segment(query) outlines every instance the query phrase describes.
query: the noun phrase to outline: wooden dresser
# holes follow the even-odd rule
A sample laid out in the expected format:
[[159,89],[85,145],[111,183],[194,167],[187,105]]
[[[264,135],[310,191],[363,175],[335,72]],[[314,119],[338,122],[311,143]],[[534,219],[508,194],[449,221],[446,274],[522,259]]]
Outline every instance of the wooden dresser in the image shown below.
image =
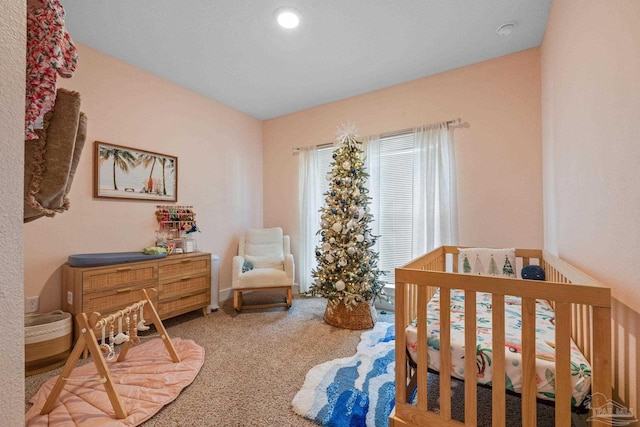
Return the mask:
[[[74,317],[81,312],[98,312],[105,315],[138,301],[140,297],[137,291],[144,288],[154,288],[158,290],[157,300],[153,301],[161,320],[199,309],[206,315],[206,308],[210,303],[211,257],[209,253],[197,252],[188,254],[172,255],[163,258],[146,261],[94,267],[72,267],[68,263],[62,266],[62,310],[71,313]],[[78,337],[77,322],[74,322],[74,340]]]

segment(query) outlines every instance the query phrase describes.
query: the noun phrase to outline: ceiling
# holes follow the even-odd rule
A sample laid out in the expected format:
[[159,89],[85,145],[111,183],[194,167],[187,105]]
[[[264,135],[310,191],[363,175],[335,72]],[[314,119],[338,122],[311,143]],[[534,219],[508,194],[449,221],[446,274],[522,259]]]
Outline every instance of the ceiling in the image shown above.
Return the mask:
[[[264,120],[541,45],[552,0],[183,0],[61,0],[66,12],[66,26],[74,40],[257,118]],[[292,6],[302,14],[300,26],[292,30],[281,29],[275,21],[274,12],[280,6]],[[500,37],[495,30],[506,21],[516,23],[515,31],[508,37]]]

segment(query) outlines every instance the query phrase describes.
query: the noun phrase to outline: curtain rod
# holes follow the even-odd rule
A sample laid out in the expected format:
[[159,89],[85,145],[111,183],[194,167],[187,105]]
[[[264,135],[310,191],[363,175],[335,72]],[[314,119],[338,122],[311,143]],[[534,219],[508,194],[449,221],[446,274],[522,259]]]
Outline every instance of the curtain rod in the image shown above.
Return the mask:
[[[452,119],[442,122],[433,123],[425,126],[431,126],[443,123],[449,128],[454,127],[458,127],[463,122],[459,116],[458,118]],[[406,128],[406,129],[389,132],[380,134],[381,137],[387,137],[407,133],[413,130],[415,128]],[[333,146],[334,142],[322,144],[316,146],[316,148],[327,148]],[[292,153],[296,154],[300,152],[302,148],[309,148],[307,147],[292,147]]]

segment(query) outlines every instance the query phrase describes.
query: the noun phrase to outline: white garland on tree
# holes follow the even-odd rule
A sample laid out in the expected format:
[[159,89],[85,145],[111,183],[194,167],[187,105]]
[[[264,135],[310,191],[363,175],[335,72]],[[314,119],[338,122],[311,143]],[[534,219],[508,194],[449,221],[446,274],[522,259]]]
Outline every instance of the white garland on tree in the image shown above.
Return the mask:
[[368,191],[365,185],[368,175],[365,170],[362,144],[357,139],[357,129],[354,123],[349,122],[340,126],[336,133],[338,142],[334,149],[331,171],[327,175],[331,187],[325,194],[326,205],[321,209],[321,241],[316,250],[317,268],[312,271],[312,275],[315,279],[309,290],[309,294],[322,296],[328,299],[328,308],[332,310],[341,300],[349,309],[359,302],[370,302],[379,298],[387,299],[383,290],[384,284],[379,277],[386,274],[377,267],[378,254],[372,250],[377,237],[371,234]]

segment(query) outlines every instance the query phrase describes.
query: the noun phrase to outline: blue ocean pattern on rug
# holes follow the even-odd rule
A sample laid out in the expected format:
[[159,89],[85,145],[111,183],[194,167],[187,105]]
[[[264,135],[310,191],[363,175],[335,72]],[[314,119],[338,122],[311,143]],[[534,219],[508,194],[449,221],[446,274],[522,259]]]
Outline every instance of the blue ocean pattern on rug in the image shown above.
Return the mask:
[[363,333],[354,356],[337,359],[317,365],[308,372],[303,386],[293,399],[292,404],[294,412],[322,426],[331,427],[388,427],[388,418],[394,406],[395,392],[395,329],[393,324],[378,322],[373,329]]

